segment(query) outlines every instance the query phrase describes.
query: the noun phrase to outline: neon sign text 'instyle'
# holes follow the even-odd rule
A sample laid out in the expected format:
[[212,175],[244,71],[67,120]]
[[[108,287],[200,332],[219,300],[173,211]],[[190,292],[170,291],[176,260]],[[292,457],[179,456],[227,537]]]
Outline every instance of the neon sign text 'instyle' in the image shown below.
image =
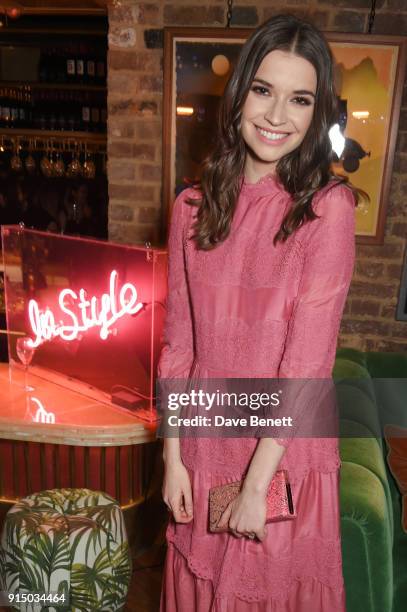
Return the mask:
[[[110,275],[109,286],[109,293],[104,293],[100,298],[93,296],[88,300],[85,289],[81,288],[78,293],[68,288],[64,289],[60,292],[58,301],[61,311],[71,319],[71,324],[66,324],[62,321],[56,322],[54,314],[49,307],[41,311],[37,300],[31,299],[28,308],[31,327],[36,337],[31,343],[31,347],[37,347],[45,340],[49,340],[58,336],[67,341],[72,341],[78,338],[79,334],[93,327],[100,327],[100,338],[104,340],[108,337],[110,327],[119,319],[127,314],[133,315],[143,308],[143,303],[138,301],[137,287],[130,283],[125,283],[118,292],[117,285],[118,272],[113,270]],[[79,316],[72,308],[73,304],[79,311]],[[70,298],[71,304],[66,304],[66,298]]]

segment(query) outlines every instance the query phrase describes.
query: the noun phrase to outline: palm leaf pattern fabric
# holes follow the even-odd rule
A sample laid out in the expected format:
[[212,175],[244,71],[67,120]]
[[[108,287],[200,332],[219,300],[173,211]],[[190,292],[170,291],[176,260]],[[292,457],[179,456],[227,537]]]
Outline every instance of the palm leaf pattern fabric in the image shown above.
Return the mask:
[[56,607],[49,603],[35,604],[29,603],[17,605],[14,609],[27,611],[70,612],[116,611],[124,608],[131,577],[131,558],[122,511],[116,501],[105,493],[81,489],[55,489],[34,494],[19,501],[8,512],[2,533],[0,549],[0,590],[13,594],[31,593],[58,594],[65,595],[66,605]]

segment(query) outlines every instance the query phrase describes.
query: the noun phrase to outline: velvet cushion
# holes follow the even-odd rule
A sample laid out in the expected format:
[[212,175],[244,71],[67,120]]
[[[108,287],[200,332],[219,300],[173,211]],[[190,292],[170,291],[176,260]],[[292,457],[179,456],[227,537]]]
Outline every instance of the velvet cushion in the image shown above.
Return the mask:
[[342,465],[340,486],[341,502],[341,519],[343,570],[346,588],[346,608],[348,612],[359,610],[363,607],[364,612],[390,611],[392,607],[393,591],[392,529],[389,517],[388,503],[380,478],[369,469],[353,462],[343,461]]

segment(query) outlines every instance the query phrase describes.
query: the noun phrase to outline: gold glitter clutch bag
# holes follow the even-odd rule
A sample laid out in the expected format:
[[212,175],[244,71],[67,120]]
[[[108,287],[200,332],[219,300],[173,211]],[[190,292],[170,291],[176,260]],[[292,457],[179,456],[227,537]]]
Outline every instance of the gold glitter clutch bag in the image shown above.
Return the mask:
[[[267,496],[267,506],[266,523],[276,521],[292,519],[296,517],[292,498],[291,489],[286,469],[276,471],[270,484]],[[244,481],[236,481],[234,482],[214,487],[209,490],[209,530],[212,532],[218,532],[227,531],[229,528],[218,528],[217,525],[223,513],[231,501],[235,499],[239,493]]]

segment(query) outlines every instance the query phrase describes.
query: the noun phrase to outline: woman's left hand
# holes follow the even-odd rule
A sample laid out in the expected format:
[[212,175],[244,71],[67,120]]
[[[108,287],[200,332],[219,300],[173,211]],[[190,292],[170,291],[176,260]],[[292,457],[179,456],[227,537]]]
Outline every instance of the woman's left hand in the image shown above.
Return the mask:
[[226,508],[218,522],[218,527],[227,527],[239,538],[244,536],[253,538],[253,533],[261,542],[265,537],[267,532],[265,524],[266,522],[266,498],[264,494],[257,492],[255,493],[242,490],[239,494]]

